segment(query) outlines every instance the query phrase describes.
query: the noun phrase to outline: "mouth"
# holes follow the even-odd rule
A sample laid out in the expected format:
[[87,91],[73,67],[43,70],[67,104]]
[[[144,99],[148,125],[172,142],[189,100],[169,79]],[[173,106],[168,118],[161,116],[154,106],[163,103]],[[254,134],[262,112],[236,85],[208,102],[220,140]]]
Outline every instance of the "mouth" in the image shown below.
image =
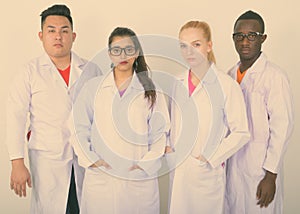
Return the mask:
[[122,61],[118,64],[124,65],[128,64],[128,61]]
[[60,48],[64,46],[61,44],[54,44],[54,47]]
[[241,53],[246,54],[247,54],[251,51],[250,48],[241,48],[240,52],[241,50]]

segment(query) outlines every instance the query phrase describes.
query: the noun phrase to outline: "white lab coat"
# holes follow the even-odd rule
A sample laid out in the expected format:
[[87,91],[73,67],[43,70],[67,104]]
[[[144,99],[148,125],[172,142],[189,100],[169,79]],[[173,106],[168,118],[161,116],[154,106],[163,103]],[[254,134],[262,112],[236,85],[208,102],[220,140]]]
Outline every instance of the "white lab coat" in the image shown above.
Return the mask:
[[[175,170],[170,208],[170,214],[195,213],[212,213],[214,214],[223,213],[224,207],[225,181],[225,171],[224,162],[244,145],[248,142],[249,136],[245,104],[243,98],[241,91],[237,83],[230,79],[230,77],[222,72],[218,71],[213,63],[201,82],[190,96],[188,90],[188,72],[186,72],[185,78],[175,86],[173,99],[177,106],[172,103],[171,118],[171,144],[174,144],[175,152],[171,155],[175,155],[177,168]],[[205,162],[195,159],[201,154],[208,161]]]
[[66,85],[63,79],[47,54],[33,60],[23,67],[12,82],[8,95],[7,110],[7,143],[10,159],[24,158],[24,152],[26,128],[26,123],[29,112],[31,136],[28,145],[30,168],[33,183],[30,213],[35,214],[65,213],[70,182],[70,177],[72,164],[74,165],[78,199],[80,201],[82,181],[83,177],[84,169],[78,166],[72,147],[69,141],[70,134],[69,119],[71,111],[72,103],[84,81],[92,77],[102,74],[97,66],[82,59],[74,53],[72,53],[69,86]]
[[[104,77],[92,79],[86,84],[80,93],[74,107],[74,119],[79,146],[82,152],[78,153],[79,159],[86,160],[79,162],[86,168],[81,207],[81,213],[85,214],[102,213],[147,213],[151,214],[159,213],[159,195],[157,177],[157,173],[161,166],[161,158],[163,154],[166,143],[166,135],[169,129],[169,118],[167,106],[163,95],[157,90],[157,100],[152,110],[149,103],[144,97],[144,90],[135,73],[128,87],[121,98],[114,80],[113,72],[110,72]],[[88,167],[100,159],[102,159],[110,165],[112,169],[105,169],[101,167],[103,171]],[[129,172],[129,168],[137,163],[143,170],[136,170]]]
[[[266,214],[279,214],[283,213],[283,192],[282,167],[283,157],[292,132],[293,124],[293,113],[291,92],[288,79],[285,73],[278,67],[267,60],[266,56],[262,53],[255,63],[248,69],[240,85],[243,92],[246,104],[251,138],[250,142],[231,158],[228,163],[228,173],[227,177],[228,181],[227,190],[227,202],[226,213],[231,214],[261,213]],[[265,170],[278,174],[276,181],[276,191],[274,201],[266,208],[261,208],[257,205],[256,194],[257,187],[259,183],[265,175]],[[240,62],[230,70],[229,74],[236,80],[237,70]]]

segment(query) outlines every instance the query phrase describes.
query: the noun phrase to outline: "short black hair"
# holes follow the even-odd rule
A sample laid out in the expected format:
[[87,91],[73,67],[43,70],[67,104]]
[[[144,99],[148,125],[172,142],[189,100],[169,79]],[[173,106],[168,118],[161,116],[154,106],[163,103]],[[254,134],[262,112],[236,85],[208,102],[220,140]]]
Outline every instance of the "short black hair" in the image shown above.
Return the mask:
[[43,24],[44,24],[46,18],[49,16],[53,15],[62,16],[66,17],[69,21],[71,25],[72,30],[73,28],[73,21],[71,15],[70,9],[65,5],[57,5],[57,4],[50,7],[45,10],[40,14],[41,18],[41,28],[43,28]]
[[258,21],[262,29],[261,28],[262,32],[260,33],[264,33],[265,27],[263,18],[257,13],[253,11],[249,10],[250,11],[247,11],[241,15],[239,16],[234,25],[234,30],[236,26],[238,21],[241,20],[247,20],[251,19],[256,20]]

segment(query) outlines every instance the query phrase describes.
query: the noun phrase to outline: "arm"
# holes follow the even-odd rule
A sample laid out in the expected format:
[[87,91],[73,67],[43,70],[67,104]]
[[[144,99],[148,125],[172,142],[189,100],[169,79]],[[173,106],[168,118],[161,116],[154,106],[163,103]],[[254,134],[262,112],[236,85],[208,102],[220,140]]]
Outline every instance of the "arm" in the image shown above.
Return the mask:
[[93,123],[94,111],[94,98],[96,93],[97,85],[95,91],[90,83],[92,82],[88,82],[82,89],[79,94],[74,104],[73,108],[74,132],[72,139],[72,143],[75,153],[77,154],[80,165],[86,168],[90,166],[95,166],[96,163],[100,158],[96,153],[91,142],[91,128]]
[[166,139],[170,124],[169,119],[169,115],[164,97],[157,90],[157,98],[155,106],[154,106],[148,122],[149,128],[148,136],[149,144],[149,150],[144,156],[138,163],[138,167],[145,171],[149,175],[156,173],[160,169],[161,165],[161,158],[164,153],[166,143]]
[[8,149],[9,155],[12,165],[10,180],[10,185],[11,189],[15,191],[15,193],[21,197],[26,195],[26,182],[30,188],[31,186],[31,179],[29,171],[24,163],[25,132],[26,126],[27,117],[31,100],[29,67],[24,67],[17,75],[10,85],[7,103],[7,127],[6,142]]
[[209,158],[208,157],[208,162],[214,167],[221,165],[225,161],[235,153],[250,140],[250,135],[248,129],[248,123],[246,109],[243,95],[241,90],[239,86],[236,82],[233,82],[227,95],[226,100],[224,112],[225,113],[227,125],[230,132],[228,136],[224,138],[215,153]]
[[286,150],[287,145],[292,132],[293,123],[293,119],[292,98],[287,78],[281,76],[272,77],[272,83],[270,87],[271,89],[269,93],[267,104],[267,109],[269,117],[269,124],[270,134],[266,157],[263,166],[266,172],[264,177],[258,185],[257,190],[257,204],[261,207],[266,207],[273,201],[276,190],[276,182],[277,174],[279,169],[282,164],[284,154]]

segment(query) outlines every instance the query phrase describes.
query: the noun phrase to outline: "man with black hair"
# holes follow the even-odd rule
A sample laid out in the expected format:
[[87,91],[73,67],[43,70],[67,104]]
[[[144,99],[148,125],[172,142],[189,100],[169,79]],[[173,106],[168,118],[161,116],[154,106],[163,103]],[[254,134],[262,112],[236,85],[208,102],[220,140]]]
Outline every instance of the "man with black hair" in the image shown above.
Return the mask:
[[[20,70],[11,84],[8,97],[7,116],[7,145],[12,166],[10,186],[19,197],[26,196],[26,182],[32,189],[30,214],[79,213],[78,203],[80,199],[83,176],[83,168],[79,167],[70,142],[70,137],[72,130],[70,123],[70,116],[73,103],[80,88],[85,80],[102,74],[97,66],[81,58],[70,50],[77,35],[73,30],[73,22],[69,8],[64,5],[53,5],[41,13],[41,30],[38,35],[43,45],[45,52],[42,56],[32,60]],[[30,135],[28,135],[28,153],[30,168],[30,172],[24,162],[24,152],[27,114],[30,118]]]
[[293,128],[293,109],[291,92],[288,79],[285,73],[277,66],[268,60],[265,54],[261,51],[262,45],[268,36],[265,33],[264,21],[260,15],[252,11],[247,11],[238,18],[234,25],[233,41],[240,60],[228,73],[239,82],[243,92],[246,104],[248,117],[248,123],[251,135],[250,142],[229,159],[227,166],[227,173],[226,214],[253,214],[257,213],[272,214],[279,214],[283,213],[283,162],[284,156]]

